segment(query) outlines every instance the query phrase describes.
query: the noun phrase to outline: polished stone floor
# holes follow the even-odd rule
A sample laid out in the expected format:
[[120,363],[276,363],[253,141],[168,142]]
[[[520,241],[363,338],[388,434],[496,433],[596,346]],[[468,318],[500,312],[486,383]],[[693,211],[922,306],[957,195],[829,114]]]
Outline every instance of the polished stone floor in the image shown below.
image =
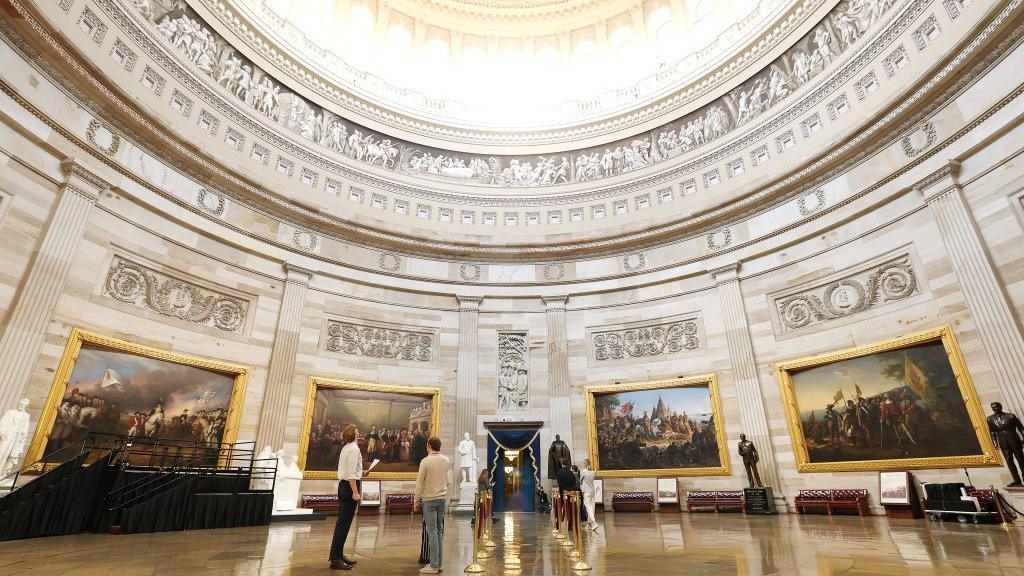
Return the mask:
[[[1024,575],[1024,527],[1005,530],[998,526],[850,517],[803,516],[747,517],[736,514],[653,515],[649,514],[609,514],[600,519],[603,527],[585,539],[585,559],[593,568],[591,575],[664,574],[868,574],[872,575],[907,574]],[[306,523],[284,523],[265,527],[135,535],[88,534],[0,543],[0,576],[16,575],[160,575],[275,575],[344,574],[327,570],[326,556],[332,534],[333,520]],[[509,515],[492,530],[497,546],[483,563],[487,574],[538,575],[574,574],[564,548],[556,546],[545,517],[537,515]],[[360,517],[350,537],[348,554],[359,561],[354,573],[368,576],[415,575],[419,567],[420,517]],[[458,576],[470,562],[472,530],[464,518],[449,518],[445,538],[444,573]]]

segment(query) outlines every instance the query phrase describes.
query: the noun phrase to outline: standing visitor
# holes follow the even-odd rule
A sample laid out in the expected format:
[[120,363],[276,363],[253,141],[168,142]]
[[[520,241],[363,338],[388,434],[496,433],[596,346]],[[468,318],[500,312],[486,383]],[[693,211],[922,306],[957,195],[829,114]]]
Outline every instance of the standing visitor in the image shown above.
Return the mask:
[[450,478],[451,462],[448,458],[440,453],[441,443],[438,437],[432,436],[426,440],[427,456],[420,461],[416,484],[414,510],[422,508],[428,536],[430,564],[420,569],[421,574],[436,574],[442,571],[442,553],[443,525]]
[[580,474],[580,484],[584,505],[588,520],[587,527],[593,531],[596,531],[598,527],[595,516],[595,500],[596,494],[594,480],[595,482],[595,471],[591,469],[591,463],[589,459],[585,459],[583,468]]
[[339,457],[338,468],[339,483],[338,487],[339,511],[330,551],[330,568],[334,570],[351,570],[357,562],[344,556],[344,546],[361,497],[361,481],[363,474],[363,457],[358,445],[359,432],[355,425],[348,425],[342,433],[343,446]]

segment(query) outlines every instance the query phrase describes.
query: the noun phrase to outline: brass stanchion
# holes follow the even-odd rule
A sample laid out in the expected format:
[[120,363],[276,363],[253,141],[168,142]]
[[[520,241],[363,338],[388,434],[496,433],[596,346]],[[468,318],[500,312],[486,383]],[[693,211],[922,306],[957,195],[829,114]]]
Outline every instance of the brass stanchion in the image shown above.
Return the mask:
[[573,546],[573,542],[570,513],[570,498],[569,494],[562,494],[562,510],[563,524],[565,531],[560,543],[562,547],[568,548]]
[[572,569],[578,571],[586,571],[591,570],[591,566],[583,561],[582,532],[582,528],[579,520],[580,504],[580,493],[576,492],[572,493],[573,507],[574,531],[576,546],[570,558],[576,561],[571,565]]
[[474,521],[473,550],[472,563],[463,570],[471,574],[483,573],[485,569],[478,561],[479,546],[481,530],[480,508],[481,494],[479,491],[474,494]]
[[1013,521],[1008,521],[1002,506],[999,493],[995,488],[994,485],[990,485],[996,504],[997,510],[1001,523],[1001,528],[1008,529],[1013,526]]
[[561,501],[561,493],[554,495],[553,500],[554,524],[553,535],[558,540],[562,540],[564,536],[561,531],[562,514]]
[[484,521],[486,526],[483,546],[486,548],[493,548],[498,545],[493,541],[492,536],[493,522],[492,524],[493,504],[493,494],[488,490],[485,494],[485,503],[484,507],[485,515]]
[[575,492],[568,493],[569,501],[569,513],[572,519],[570,526],[570,538],[574,542],[574,546],[568,553],[570,561],[578,561],[581,557],[579,536],[580,534],[579,511],[579,501],[578,497],[579,493]]

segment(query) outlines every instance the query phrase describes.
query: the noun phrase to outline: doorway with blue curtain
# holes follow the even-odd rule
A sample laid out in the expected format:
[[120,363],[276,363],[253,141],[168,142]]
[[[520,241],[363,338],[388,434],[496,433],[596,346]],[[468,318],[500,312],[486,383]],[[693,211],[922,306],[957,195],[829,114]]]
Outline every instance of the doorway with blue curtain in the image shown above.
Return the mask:
[[542,423],[538,422],[516,422],[484,423],[488,435],[487,448],[487,465],[493,485],[493,505],[495,513],[506,512],[533,512],[536,508],[536,489],[540,482],[541,459],[539,433]]

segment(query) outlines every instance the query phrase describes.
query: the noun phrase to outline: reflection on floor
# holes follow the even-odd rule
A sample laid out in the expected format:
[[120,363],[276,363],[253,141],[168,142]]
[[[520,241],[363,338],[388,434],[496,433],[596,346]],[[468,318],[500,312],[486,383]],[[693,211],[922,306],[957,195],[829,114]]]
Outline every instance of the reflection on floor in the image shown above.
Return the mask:
[[[870,518],[783,515],[774,517],[702,514],[698,515],[609,514],[600,519],[603,527],[585,539],[586,561],[593,566],[592,575],[621,574],[956,574],[967,575],[1024,574],[1024,528],[1001,529],[998,525],[978,525]],[[0,575],[115,575],[276,575],[330,574],[326,559],[334,522],[324,522],[279,524],[266,527],[120,536],[92,534],[0,543]],[[536,575],[573,574],[564,549],[555,546],[545,515],[511,514],[494,527],[493,538],[498,544],[484,564],[487,574]],[[359,561],[354,574],[381,576],[417,574],[420,539],[420,518],[404,516],[358,518],[348,553]],[[471,531],[466,518],[450,518],[445,527],[444,573],[458,576],[471,561]]]

